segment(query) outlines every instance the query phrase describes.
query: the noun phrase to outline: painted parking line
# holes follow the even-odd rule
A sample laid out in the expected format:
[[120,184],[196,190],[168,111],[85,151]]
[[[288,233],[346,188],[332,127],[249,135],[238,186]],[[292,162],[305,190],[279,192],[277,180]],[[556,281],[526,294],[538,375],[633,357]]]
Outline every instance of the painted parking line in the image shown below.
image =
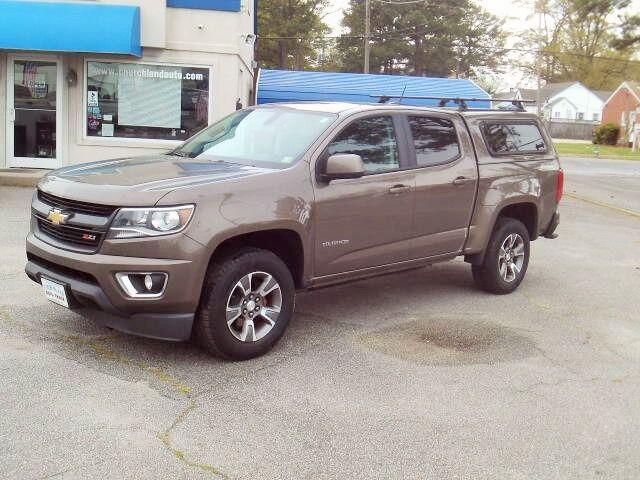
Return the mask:
[[581,201],[595,205],[613,210],[636,218],[640,218],[640,212],[633,210],[627,209],[620,207],[607,203],[596,200],[571,193],[566,193],[565,191],[565,196]]

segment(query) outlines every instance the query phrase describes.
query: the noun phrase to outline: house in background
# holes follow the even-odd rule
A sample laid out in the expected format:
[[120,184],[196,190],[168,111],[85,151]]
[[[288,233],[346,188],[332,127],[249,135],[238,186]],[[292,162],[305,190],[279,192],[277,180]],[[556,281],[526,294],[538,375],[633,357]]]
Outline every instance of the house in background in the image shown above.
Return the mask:
[[[545,86],[540,90],[540,96],[544,118],[550,121],[565,121],[599,123],[601,119],[601,114],[604,103],[612,92],[591,90],[579,82],[563,82],[561,83],[552,83]],[[498,93],[495,97],[501,99],[512,98],[537,101],[537,89],[516,88],[509,91]],[[526,111],[537,113],[537,102],[525,104]]]
[[[593,136],[593,128],[601,122],[604,103],[610,96],[612,92],[591,90],[579,82],[563,82],[561,83],[551,83],[540,89],[541,110],[552,137],[557,138],[591,140]],[[534,102],[525,104],[525,110],[534,113],[538,112],[536,89],[517,88],[509,91],[498,93],[496,97],[502,99],[510,99],[533,100]],[[494,101],[494,107],[506,104]]]
[[571,121],[597,123],[601,121],[602,110],[604,103],[610,95],[611,91],[601,91],[591,90],[579,82],[565,82],[563,83],[549,84],[542,89],[543,107],[544,116],[547,120],[554,121]]
[[640,130],[640,82],[632,81],[625,81],[614,91],[606,101],[603,110],[602,119],[603,123],[610,123],[618,125],[621,129],[619,140],[620,143],[633,143]]

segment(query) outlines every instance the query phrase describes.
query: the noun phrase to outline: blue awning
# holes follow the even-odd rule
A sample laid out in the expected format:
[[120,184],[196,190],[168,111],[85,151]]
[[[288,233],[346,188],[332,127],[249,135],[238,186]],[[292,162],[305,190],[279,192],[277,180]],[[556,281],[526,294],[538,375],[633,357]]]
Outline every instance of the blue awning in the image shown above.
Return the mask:
[[0,0],[0,49],[117,54],[141,56],[140,31],[140,7],[89,2],[68,3],[64,2],[41,2],[26,0]]

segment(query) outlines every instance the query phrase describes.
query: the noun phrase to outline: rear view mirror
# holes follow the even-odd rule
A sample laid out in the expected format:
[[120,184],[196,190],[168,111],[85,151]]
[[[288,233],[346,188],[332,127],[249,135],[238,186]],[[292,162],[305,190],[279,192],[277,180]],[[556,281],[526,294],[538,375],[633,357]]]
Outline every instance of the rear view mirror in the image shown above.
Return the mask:
[[356,178],[358,178],[364,175],[364,167],[362,159],[358,154],[336,154],[328,157],[324,174],[323,175],[326,180]]

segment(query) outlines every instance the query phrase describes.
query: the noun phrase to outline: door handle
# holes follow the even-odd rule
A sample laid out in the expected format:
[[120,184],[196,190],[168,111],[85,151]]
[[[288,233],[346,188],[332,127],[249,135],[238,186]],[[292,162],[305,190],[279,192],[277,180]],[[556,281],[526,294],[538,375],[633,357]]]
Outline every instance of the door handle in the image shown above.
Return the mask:
[[407,192],[411,190],[411,187],[407,185],[400,184],[392,186],[388,189],[388,193],[391,194],[401,194]]
[[453,185],[460,186],[465,184],[471,181],[473,181],[473,179],[462,176],[459,176],[452,181]]

